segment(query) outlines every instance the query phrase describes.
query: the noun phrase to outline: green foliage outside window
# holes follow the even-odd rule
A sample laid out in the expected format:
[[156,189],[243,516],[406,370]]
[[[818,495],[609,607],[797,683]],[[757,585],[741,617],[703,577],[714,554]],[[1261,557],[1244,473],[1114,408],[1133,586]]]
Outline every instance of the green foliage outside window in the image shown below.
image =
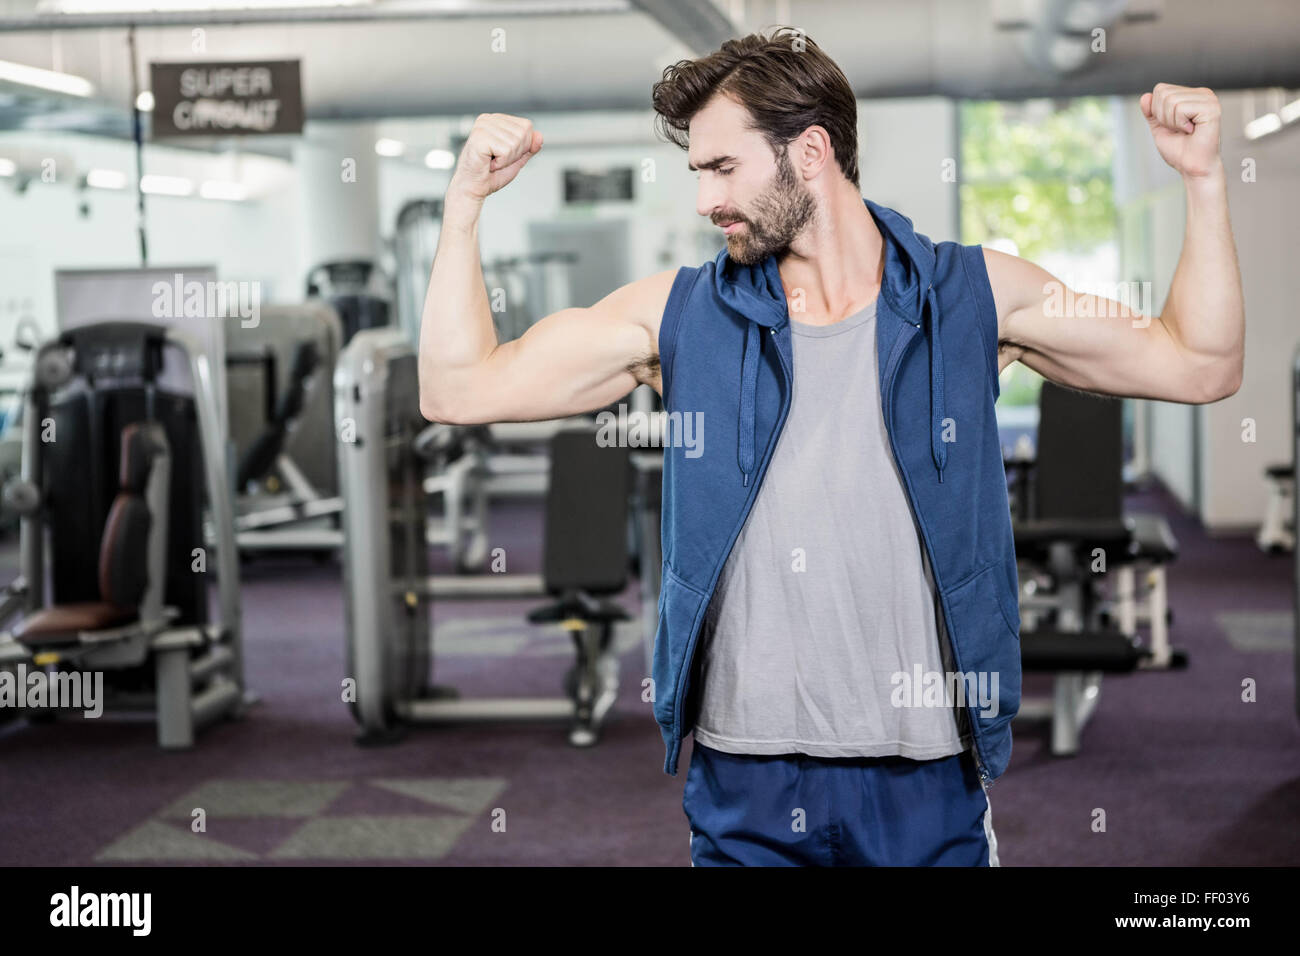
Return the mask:
[[[1105,98],[1079,98],[1066,101],[1033,100],[1024,102],[966,101],[959,105],[961,162],[959,168],[962,242],[986,244],[998,238],[1015,242],[1019,256],[1034,261],[1051,252],[1084,252],[1113,239],[1117,221],[1112,182],[1113,134],[1109,104]],[[1002,372],[1000,405],[1036,404],[1042,378],[1019,362]]]

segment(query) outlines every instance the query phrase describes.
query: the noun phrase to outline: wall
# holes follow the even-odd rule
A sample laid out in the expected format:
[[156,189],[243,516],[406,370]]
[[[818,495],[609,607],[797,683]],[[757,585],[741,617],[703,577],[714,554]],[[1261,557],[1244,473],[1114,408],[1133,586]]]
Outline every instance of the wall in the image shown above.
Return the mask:
[[[146,171],[197,179],[238,179],[256,182],[255,197],[242,203],[156,196],[145,199],[151,264],[214,264],[221,278],[262,283],[263,303],[301,301],[305,271],[323,249],[382,248],[379,240],[390,240],[398,211],[407,199],[442,195],[451,174],[424,168],[421,159],[430,146],[449,146],[462,117],[371,124],[313,123],[292,150],[300,165],[250,154],[237,158],[146,144]],[[696,179],[680,149],[655,138],[651,111],[540,114],[532,117],[548,143],[514,184],[485,203],[481,232],[483,259],[524,254],[530,221],[627,220],[630,234],[629,263],[611,284],[712,257],[722,245],[720,232],[695,212]],[[61,268],[138,266],[134,191],[79,190],[76,177],[92,167],[134,174],[134,147],[128,142],[57,133],[0,133],[0,156],[59,157],[56,183],[34,183],[20,196],[0,178],[0,342],[19,312],[33,313],[46,333],[54,327],[53,272]],[[917,228],[937,241],[957,236],[957,185],[941,179],[941,163],[956,155],[954,104],[941,98],[859,102],[861,184],[864,194],[911,217]],[[336,165],[333,152],[357,152],[361,137],[388,136],[411,144],[410,159],[358,162],[358,174],[378,177],[370,209],[360,203],[341,226],[319,206],[329,201],[315,184]],[[630,165],[636,172],[636,198],[631,203],[567,207],[562,201],[561,171],[566,167]],[[373,239],[327,234],[345,229],[374,229]],[[641,179],[647,159],[653,163],[653,181]],[[77,211],[83,199],[89,205],[88,217]]]
[[[54,159],[54,182],[32,181],[22,193],[15,189],[19,176],[0,180],[0,349],[7,344],[8,330],[21,314],[30,314],[46,334],[54,332],[54,271],[66,268],[131,267],[140,265],[134,190],[79,189],[78,177],[90,169],[116,170],[134,176],[135,154],[130,143],[57,133],[0,134],[0,156],[18,157],[21,166],[40,170],[42,157]],[[146,151],[146,173],[186,176],[199,181],[240,178],[265,191],[260,201],[243,203],[151,195],[145,198],[150,265],[215,265],[222,279],[262,282],[263,300],[293,294],[301,284],[294,244],[285,242],[278,224],[298,219],[297,200],[292,190],[277,188],[292,173],[289,165],[266,157],[246,156],[237,159],[149,145]]]
[[[1300,126],[1294,125],[1272,136],[1249,142],[1241,133],[1246,94],[1236,93],[1223,96],[1225,121],[1222,138],[1231,222],[1242,276],[1246,318],[1245,365],[1242,386],[1233,397],[1203,408],[1203,463],[1205,475],[1202,517],[1212,530],[1257,526],[1263,514],[1266,489],[1262,473],[1267,464],[1292,461],[1292,366],[1300,340],[1297,311],[1300,294],[1296,254],[1300,247]],[[1243,442],[1243,419],[1255,420],[1256,442]],[[1253,159],[1256,182],[1244,182],[1242,162]]]
[[[1243,136],[1246,92],[1227,92],[1220,97],[1223,108],[1221,146],[1227,177],[1229,213],[1241,271],[1246,309],[1245,371],[1241,390],[1225,400],[1201,407],[1142,401],[1139,410],[1149,430],[1149,467],[1211,531],[1230,532],[1257,527],[1265,506],[1266,488],[1262,472],[1269,463],[1291,460],[1290,370],[1300,336],[1295,316],[1296,288],[1294,253],[1300,246],[1300,148],[1300,130],[1294,127],[1254,142]],[[1135,97],[1124,98],[1117,153],[1116,191],[1126,238],[1125,278],[1152,279],[1157,296],[1156,307],[1161,308],[1182,248],[1187,210],[1181,178],[1158,157]],[[1253,159],[1256,182],[1243,181],[1242,162]],[[1244,419],[1255,421],[1255,442],[1243,441]]]

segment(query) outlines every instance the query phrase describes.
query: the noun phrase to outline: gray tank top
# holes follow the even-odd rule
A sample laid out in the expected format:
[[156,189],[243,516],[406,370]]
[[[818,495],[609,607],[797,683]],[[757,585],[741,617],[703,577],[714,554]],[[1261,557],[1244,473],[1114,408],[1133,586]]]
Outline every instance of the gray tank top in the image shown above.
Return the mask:
[[944,676],[954,671],[927,556],[891,451],[880,405],[875,303],[850,317],[825,327],[791,321],[794,376],[792,407],[753,507],[722,572],[702,628],[699,667],[700,706],[693,732],[697,742],[721,751],[746,754],[800,753],[825,757],[897,755],[930,760],[967,750],[969,736],[964,710],[955,707]]

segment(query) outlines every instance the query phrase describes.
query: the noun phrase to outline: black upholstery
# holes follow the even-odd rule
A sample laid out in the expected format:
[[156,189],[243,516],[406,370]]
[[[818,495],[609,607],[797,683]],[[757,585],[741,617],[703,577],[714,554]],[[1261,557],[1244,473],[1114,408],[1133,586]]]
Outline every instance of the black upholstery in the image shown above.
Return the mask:
[[[1123,515],[1123,488],[1122,405],[1117,399],[1082,393],[1045,380],[1041,392],[1033,517],[1013,525],[1017,557],[1032,562],[1044,561],[1053,545],[1064,544],[1074,548],[1080,575],[1089,565],[1091,552],[1100,547],[1114,566],[1137,561],[1171,561],[1178,548],[1166,521],[1158,515]],[[1041,628],[1021,633],[1022,669],[1027,672],[1099,671],[1117,673],[1137,668],[1142,652],[1127,635],[1111,630],[1072,632]],[[1090,577],[1084,591],[1086,606],[1095,600],[1095,580]],[[1091,620],[1085,605],[1083,616]]]
[[79,631],[91,631],[122,625],[136,619],[148,584],[148,543],[152,520],[145,494],[152,469],[160,453],[166,450],[166,437],[160,425],[149,423],[127,425],[121,435],[120,489],[110,508],[100,541],[98,574],[99,600],[51,605],[26,617],[13,630],[14,637],[28,645],[61,643],[74,640]]
[[1131,528],[1131,537],[1128,553],[1132,559],[1155,563],[1167,563],[1172,561],[1178,556],[1179,546],[1166,519],[1158,515],[1146,514],[1130,514],[1125,517],[1125,523]]
[[356,333],[362,330],[379,327],[384,327],[390,324],[390,308],[388,300],[366,293],[347,293],[330,296],[326,299],[339,315],[342,327],[343,343],[348,343]]
[[543,570],[544,586],[557,600],[528,614],[530,622],[541,623],[577,618],[593,623],[609,623],[630,617],[616,602],[599,600],[599,596],[619,593],[626,587],[628,568],[628,503],[632,474],[630,451],[627,447],[600,447],[596,428],[569,428],[556,433],[551,440],[551,471],[547,497]]
[[1129,638],[1117,631],[1081,632],[1067,632],[1050,629],[1039,629],[1032,632],[1021,632],[1022,671],[1029,672],[1096,671],[1111,673],[1129,672],[1136,669],[1142,657],[1142,652]]
[[1117,399],[1080,392],[1044,380],[1040,397],[1040,413],[1034,483],[1034,514],[1027,520],[1015,522],[1013,529],[1018,557],[1033,561],[1042,560],[1052,543],[1067,542],[1086,552],[1101,547],[1112,561],[1123,563],[1139,560],[1153,562],[1173,561],[1179,547],[1166,520],[1156,514],[1123,515],[1122,405]]
[[1034,520],[1067,519],[1118,519],[1122,513],[1123,484],[1122,403],[1117,399],[1080,392],[1044,380],[1040,396]]
[[626,587],[628,507],[631,477],[630,450],[626,447],[601,447],[597,442],[597,431],[593,428],[564,429],[553,436],[551,443],[550,483],[547,496],[543,574],[546,589],[553,595],[577,589],[595,595],[618,593]]
[[320,364],[319,350],[313,340],[298,342],[294,349],[289,370],[288,386],[281,395],[272,416],[241,457],[237,471],[237,487],[243,489],[251,482],[261,479],[271,470],[283,449],[293,423],[302,412],[305,402],[308,380]]

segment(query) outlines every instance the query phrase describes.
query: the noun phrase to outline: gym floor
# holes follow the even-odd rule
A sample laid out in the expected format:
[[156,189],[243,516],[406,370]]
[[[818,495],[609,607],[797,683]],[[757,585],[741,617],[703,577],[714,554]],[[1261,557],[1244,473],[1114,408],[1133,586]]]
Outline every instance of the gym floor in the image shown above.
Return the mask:
[[[646,664],[636,621],[621,629],[621,696],[596,748],[575,750],[559,725],[514,724],[416,730],[395,746],[361,748],[339,689],[344,670],[340,568],[299,559],[261,559],[244,579],[243,606],[249,684],[263,698],[244,719],[214,726],[190,752],[161,752],[151,722],[0,726],[0,762],[6,769],[0,817],[0,857],[10,865],[349,865],[690,865],[680,794],[691,749],[685,746],[678,777],[663,775],[661,738],[639,687]],[[1055,759],[1046,751],[1046,724],[1017,721],[1012,766],[990,791],[994,827],[1003,865],[1293,865],[1300,860],[1300,745],[1294,731],[1289,558],[1269,557],[1247,535],[1209,538],[1160,487],[1129,494],[1127,509],[1165,514],[1182,548],[1168,579],[1173,642],[1191,655],[1188,670],[1106,678],[1079,756]],[[554,695],[572,654],[566,635],[525,625],[528,600],[437,606],[438,680],[470,695]],[[535,551],[541,528],[540,506],[527,502],[493,508],[493,536],[519,555]],[[1025,680],[1025,697],[1047,693],[1047,681],[1032,675]],[[206,834],[190,833],[193,808],[206,811]],[[16,564],[12,539],[2,554],[5,579]],[[1257,701],[1243,702],[1242,681],[1255,680]],[[635,581],[621,600],[635,612]],[[1105,832],[1094,831],[1097,808],[1105,811]]]

